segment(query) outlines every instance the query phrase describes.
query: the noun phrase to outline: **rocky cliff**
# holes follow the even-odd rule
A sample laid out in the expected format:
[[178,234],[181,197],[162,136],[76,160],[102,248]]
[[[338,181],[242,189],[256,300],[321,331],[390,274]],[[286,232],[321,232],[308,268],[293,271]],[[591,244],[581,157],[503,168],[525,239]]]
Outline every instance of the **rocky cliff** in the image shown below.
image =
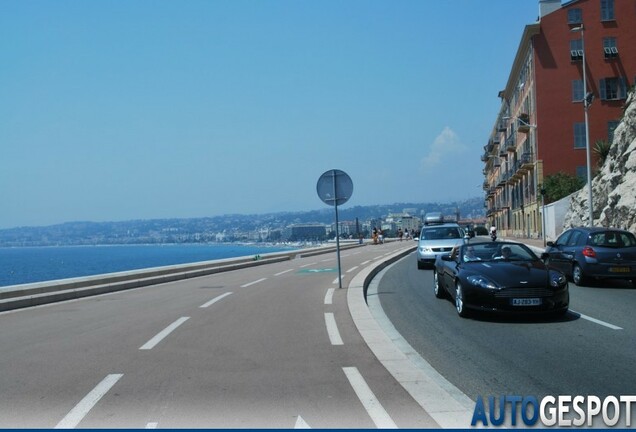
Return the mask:
[[[624,116],[615,131],[614,138],[608,157],[598,173],[592,180],[594,226],[609,226],[623,228],[636,233],[636,91],[631,91],[627,100]],[[588,190],[587,186],[572,195],[569,209],[565,217],[564,227],[588,225]]]

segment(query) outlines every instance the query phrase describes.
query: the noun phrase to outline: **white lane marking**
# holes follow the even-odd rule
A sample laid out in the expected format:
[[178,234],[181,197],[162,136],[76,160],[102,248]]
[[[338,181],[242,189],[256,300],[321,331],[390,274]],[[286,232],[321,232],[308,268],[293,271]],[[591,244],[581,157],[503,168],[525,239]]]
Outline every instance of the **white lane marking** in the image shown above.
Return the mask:
[[349,273],[357,269],[358,267],[359,266],[355,266],[350,269],[345,272],[348,273]]
[[317,262],[311,262],[313,263],[306,264],[299,267],[300,268],[302,268],[310,266],[317,264],[319,263]]
[[279,276],[286,273],[293,271],[293,269],[290,269],[283,271],[275,274],[275,276]]
[[379,402],[356,367],[343,367],[343,370],[360,401],[375,424],[379,428],[397,428],[397,426],[389,415]]
[[383,255],[379,256],[376,257],[372,259],[374,260],[378,260],[383,258],[385,256]]
[[145,429],[156,429],[158,426],[158,422],[150,422],[146,425]]
[[326,313],[324,314],[326,326],[329,338],[332,345],[344,345],[342,340],[336,323],[335,318],[333,313]]
[[595,323],[609,328],[615,330],[622,330],[624,329],[620,327],[591,317],[585,315],[570,309],[569,312],[571,312],[579,316],[580,318],[588,320]]
[[369,263],[370,262],[372,261],[370,260],[369,260],[362,262],[361,265],[365,265]]
[[228,292],[214,298],[200,306],[198,307],[202,308],[206,308],[210,306],[220,300],[232,294],[232,292]]
[[257,280],[240,286],[242,288],[248,287],[255,284],[259,283],[266,280],[268,278],[262,278]]
[[124,374],[109,374],[71,410],[55,427],[57,429],[71,429],[76,427],[88,413],[97,403],[114,385]]
[[324,259],[319,262],[326,262],[334,260],[334,258],[327,258],[329,259]]
[[333,304],[333,296],[335,289],[333,288],[329,288],[326,293],[325,297],[324,302],[325,305],[329,305]]
[[182,317],[177,320],[171,324],[139,348],[141,350],[149,350],[153,348],[167,336],[178,327],[190,318],[188,317]]
[[[339,278],[337,278],[331,283],[336,284],[340,283],[339,282]],[[340,278],[340,279],[344,279],[344,275],[343,274]]]
[[294,428],[295,429],[311,429],[311,427],[305,422],[303,418],[299,415],[297,418]]

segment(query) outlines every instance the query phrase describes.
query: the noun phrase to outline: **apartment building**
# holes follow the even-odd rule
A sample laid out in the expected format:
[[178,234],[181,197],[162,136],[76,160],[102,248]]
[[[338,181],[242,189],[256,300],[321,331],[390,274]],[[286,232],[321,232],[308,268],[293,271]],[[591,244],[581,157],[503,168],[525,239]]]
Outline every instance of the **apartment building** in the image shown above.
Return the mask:
[[587,179],[587,135],[589,130],[592,176],[597,166],[597,155],[591,150],[597,141],[612,141],[614,129],[620,120],[627,93],[636,80],[636,0],[575,0],[563,3],[559,0],[539,0],[539,21],[525,26],[505,89],[500,91],[501,107],[482,156],[487,217],[504,235],[538,237],[542,236],[542,185],[546,177],[562,172]]

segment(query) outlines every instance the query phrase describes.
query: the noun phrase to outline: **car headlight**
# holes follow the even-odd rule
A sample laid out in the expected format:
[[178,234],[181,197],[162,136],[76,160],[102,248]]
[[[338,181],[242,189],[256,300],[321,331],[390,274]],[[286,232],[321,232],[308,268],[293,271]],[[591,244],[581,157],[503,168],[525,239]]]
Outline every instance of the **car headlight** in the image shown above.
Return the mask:
[[567,284],[567,280],[565,276],[563,274],[559,273],[551,272],[550,277],[550,285],[555,288],[563,287]]
[[467,281],[471,284],[475,286],[487,289],[491,289],[493,290],[498,289],[497,285],[488,279],[482,276],[477,275],[467,276]]

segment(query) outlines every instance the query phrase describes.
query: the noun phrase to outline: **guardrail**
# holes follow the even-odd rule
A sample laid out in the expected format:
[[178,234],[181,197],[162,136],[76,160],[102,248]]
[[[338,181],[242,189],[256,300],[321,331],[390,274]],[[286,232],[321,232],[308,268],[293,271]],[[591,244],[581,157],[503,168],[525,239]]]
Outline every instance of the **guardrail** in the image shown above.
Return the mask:
[[[257,260],[255,256],[249,256],[161,267],[76,278],[9,286],[0,288],[0,312],[10,310],[96,295],[129,289],[205,276],[216,273],[236,270],[332,252],[336,250],[335,244],[316,248],[272,253],[259,255]],[[364,246],[357,243],[341,245],[340,250]]]

